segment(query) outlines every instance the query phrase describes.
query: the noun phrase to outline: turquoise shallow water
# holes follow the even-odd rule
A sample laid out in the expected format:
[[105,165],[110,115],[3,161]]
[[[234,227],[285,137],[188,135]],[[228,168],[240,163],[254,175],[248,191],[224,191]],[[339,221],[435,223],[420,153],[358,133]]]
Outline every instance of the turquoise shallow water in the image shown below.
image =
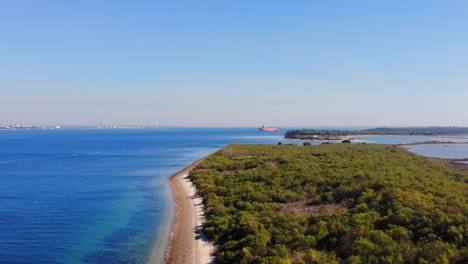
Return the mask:
[[[26,131],[0,131],[0,263],[144,263],[149,259],[152,248],[157,244],[163,251],[168,239],[168,227],[172,218],[173,202],[168,177],[196,160],[232,143],[302,143],[297,141],[289,141],[282,138],[283,132],[264,133],[253,128],[209,129],[162,128],[154,130],[48,130]],[[379,137],[363,139],[368,142],[393,143],[412,141],[425,141],[429,138],[411,138]]]

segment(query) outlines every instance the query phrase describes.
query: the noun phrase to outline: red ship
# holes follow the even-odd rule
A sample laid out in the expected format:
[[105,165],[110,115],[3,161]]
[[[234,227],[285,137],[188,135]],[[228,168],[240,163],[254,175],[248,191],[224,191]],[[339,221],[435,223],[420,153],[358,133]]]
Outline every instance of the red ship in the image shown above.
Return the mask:
[[279,131],[280,129],[281,128],[275,127],[267,127],[264,125],[258,129],[261,131]]

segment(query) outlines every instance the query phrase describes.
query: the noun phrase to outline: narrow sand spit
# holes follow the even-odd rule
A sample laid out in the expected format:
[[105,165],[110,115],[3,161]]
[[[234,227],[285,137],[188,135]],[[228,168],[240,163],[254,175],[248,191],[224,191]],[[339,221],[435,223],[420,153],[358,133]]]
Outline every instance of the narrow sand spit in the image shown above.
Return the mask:
[[202,224],[205,220],[204,209],[202,198],[196,195],[196,189],[192,182],[187,177],[191,169],[198,165],[203,160],[199,160],[174,175],[170,179],[172,188],[174,195],[176,207],[176,212],[175,221],[172,230],[171,239],[167,256],[167,263],[172,264],[190,263],[191,264],[201,264],[214,263],[214,258],[212,255],[214,248],[213,244],[207,240],[202,231]]

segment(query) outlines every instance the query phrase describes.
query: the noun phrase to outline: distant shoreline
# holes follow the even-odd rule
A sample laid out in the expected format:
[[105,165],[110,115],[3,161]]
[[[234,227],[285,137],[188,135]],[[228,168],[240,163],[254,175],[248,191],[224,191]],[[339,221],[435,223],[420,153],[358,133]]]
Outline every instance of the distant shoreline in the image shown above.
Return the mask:
[[415,142],[405,143],[395,144],[393,145],[400,146],[405,146],[422,145],[429,145],[446,144],[468,144],[468,142],[466,141],[459,141],[461,142],[453,141],[426,141],[422,142]]
[[35,130],[74,130],[78,129],[89,130],[114,130],[137,129],[147,130],[156,129],[160,129],[160,126],[150,125],[129,125],[107,126],[64,126],[56,125],[58,126],[44,125],[24,126],[14,125],[16,126],[6,125],[0,125],[0,131],[12,131]]
[[285,138],[291,139],[312,140],[316,140],[343,139],[358,136],[435,136],[445,136],[468,135],[468,127],[396,127],[395,128],[383,127],[359,130],[348,130],[326,129],[306,129],[298,130],[298,129],[286,131]]

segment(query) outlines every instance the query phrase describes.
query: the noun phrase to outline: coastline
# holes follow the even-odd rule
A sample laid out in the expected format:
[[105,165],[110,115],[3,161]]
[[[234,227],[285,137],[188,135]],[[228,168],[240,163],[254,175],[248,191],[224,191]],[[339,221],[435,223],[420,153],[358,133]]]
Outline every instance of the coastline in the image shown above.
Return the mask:
[[174,203],[174,195],[172,190],[168,190],[168,197],[170,197],[170,205],[167,209],[167,213],[163,223],[166,223],[157,228],[157,233],[161,234],[159,239],[155,241],[155,242],[151,249],[150,256],[148,262],[150,264],[161,264],[166,262],[166,257],[170,243],[172,235],[171,234],[175,216],[174,212],[175,208]]
[[194,162],[190,165],[170,177],[170,183],[174,198],[175,214],[172,222],[170,240],[165,259],[166,263],[190,263],[194,264],[209,263],[214,263],[214,257],[211,256],[214,249],[213,244],[207,240],[202,231],[202,225],[205,220],[204,207],[202,202],[202,198],[196,195],[196,189],[193,183],[187,177],[190,171],[206,158],[206,157]]
[[441,158],[437,157],[426,157],[428,158],[439,163],[447,166],[453,169],[464,172],[468,172],[468,158],[460,159]]

